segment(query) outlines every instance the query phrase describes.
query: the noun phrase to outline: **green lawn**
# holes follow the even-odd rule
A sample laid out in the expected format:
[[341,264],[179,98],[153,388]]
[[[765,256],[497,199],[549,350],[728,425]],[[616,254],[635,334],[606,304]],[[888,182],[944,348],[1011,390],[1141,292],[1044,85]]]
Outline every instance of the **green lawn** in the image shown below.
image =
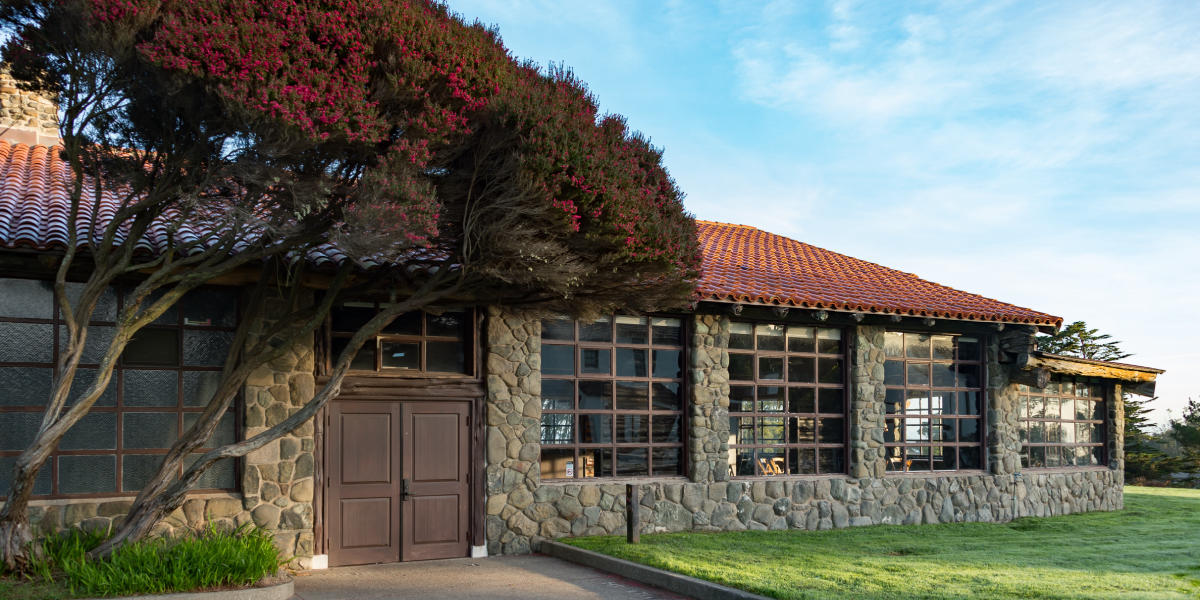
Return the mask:
[[629,545],[618,537],[577,538],[563,541],[584,548],[781,599],[847,598],[881,599],[936,598],[1083,598],[1200,598],[1200,490],[1126,487],[1124,511],[1089,513],[1049,518],[1027,518],[1004,524],[973,523],[907,526],[877,526],[815,532],[800,531],[666,534],[642,536],[640,545]]

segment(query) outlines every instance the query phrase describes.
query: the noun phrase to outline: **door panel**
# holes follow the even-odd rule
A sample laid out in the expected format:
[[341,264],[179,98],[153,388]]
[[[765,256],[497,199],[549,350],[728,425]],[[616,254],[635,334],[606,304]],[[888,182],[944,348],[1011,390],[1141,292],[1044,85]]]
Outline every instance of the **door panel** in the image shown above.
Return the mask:
[[330,559],[331,565],[365,564],[375,562],[394,562],[400,559],[398,505],[400,490],[400,448],[399,439],[401,416],[400,403],[336,402],[331,405],[328,451],[329,476],[328,512]]
[[467,556],[468,551],[467,526],[470,502],[468,478],[469,430],[468,426],[469,404],[456,402],[406,402],[403,414],[404,472],[409,479],[407,500],[402,503],[402,555],[405,561]]

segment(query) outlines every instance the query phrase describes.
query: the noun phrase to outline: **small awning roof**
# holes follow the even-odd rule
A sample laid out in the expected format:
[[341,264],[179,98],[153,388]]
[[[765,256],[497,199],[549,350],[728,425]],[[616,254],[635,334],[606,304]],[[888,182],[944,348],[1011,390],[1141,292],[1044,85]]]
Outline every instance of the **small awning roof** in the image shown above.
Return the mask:
[[1054,354],[1038,351],[1018,356],[1017,365],[1021,370],[1085,377],[1092,377],[1130,384],[1125,387],[1125,391],[1142,395],[1153,396],[1157,376],[1165,372],[1161,369],[1130,364],[1089,359],[1079,357]]

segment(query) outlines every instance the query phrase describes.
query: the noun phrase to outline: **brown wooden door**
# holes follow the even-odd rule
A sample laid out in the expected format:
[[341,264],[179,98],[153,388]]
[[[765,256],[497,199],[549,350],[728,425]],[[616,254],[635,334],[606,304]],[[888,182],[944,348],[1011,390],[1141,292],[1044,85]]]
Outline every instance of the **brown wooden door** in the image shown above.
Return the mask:
[[384,401],[336,401],[331,404],[327,458],[329,480],[327,506],[330,566],[460,557],[468,556],[469,479],[469,402]]
[[401,455],[401,404],[397,402],[334,402],[331,406],[331,418],[329,423],[327,519],[330,561],[331,565],[364,564],[378,562],[394,562],[400,560],[400,532]]
[[469,460],[469,404],[461,402],[405,402],[403,413],[403,434],[404,438],[403,469],[407,491],[406,497],[401,506],[403,524],[401,538],[403,560],[420,560],[468,556],[468,521],[470,502],[468,478]]

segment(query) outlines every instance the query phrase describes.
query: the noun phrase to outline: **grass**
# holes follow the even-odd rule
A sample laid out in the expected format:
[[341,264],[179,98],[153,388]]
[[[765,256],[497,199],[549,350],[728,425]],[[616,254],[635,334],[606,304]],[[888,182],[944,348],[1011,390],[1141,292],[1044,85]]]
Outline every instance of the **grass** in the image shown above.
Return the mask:
[[284,562],[268,533],[261,529],[242,527],[230,532],[211,528],[199,534],[172,539],[152,539],[120,547],[106,560],[89,560],[85,554],[105,539],[107,532],[87,532],[76,530],[39,540],[40,556],[34,562],[30,573],[22,577],[0,577],[0,600],[46,600],[64,598],[123,596],[207,590],[249,586],[266,576],[274,575]]
[[608,536],[563,540],[579,547],[780,599],[858,598],[867,599],[997,598],[1030,599],[1168,599],[1200,597],[1200,490],[1126,487],[1124,510],[1042,518],[1023,518],[1007,524],[969,523],[908,526],[878,526],[814,532],[800,531],[713,533],[679,533],[642,536],[640,545],[627,545],[622,538]]

